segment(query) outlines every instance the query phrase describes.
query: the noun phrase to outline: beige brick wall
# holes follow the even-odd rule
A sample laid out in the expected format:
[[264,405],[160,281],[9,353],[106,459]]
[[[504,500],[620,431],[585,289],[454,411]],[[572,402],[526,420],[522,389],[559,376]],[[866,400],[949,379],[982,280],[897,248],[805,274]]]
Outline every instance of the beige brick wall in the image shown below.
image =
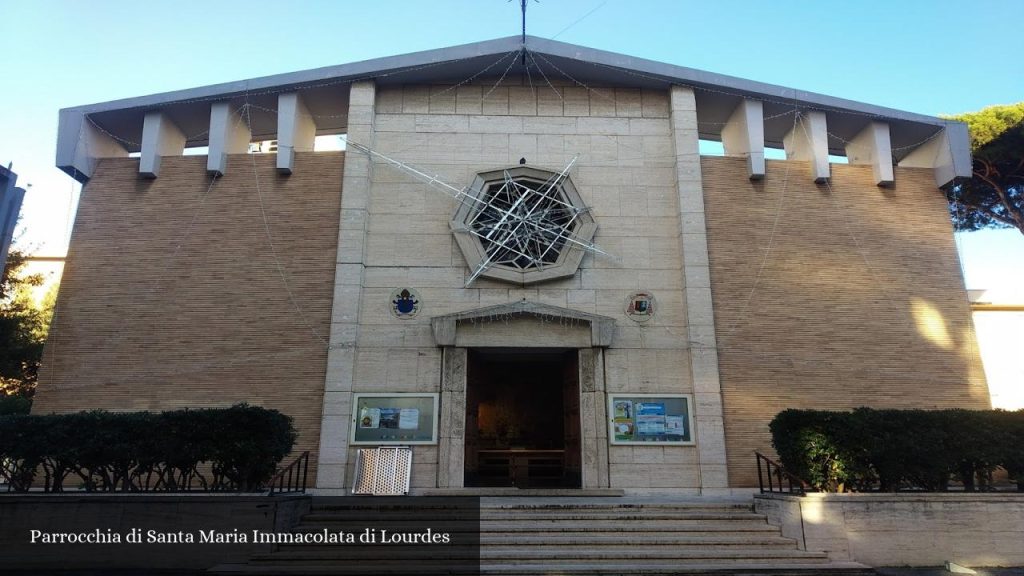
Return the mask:
[[[205,172],[206,156],[164,157],[160,178],[150,181],[138,178],[138,159],[105,159],[83,191],[33,409],[35,413],[66,412],[99,408],[118,411],[226,406],[241,402],[277,409],[293,417],[300,436],[295,450],[317,450],[327,348],[311,331],[327,337],[331,310],[344,153],[297,153],[293,176],[277,176],[272,155],[230,156],[227,174],[210,187]],[[294,299],[290,298],[270,249],[256,187],[256,175],[277,256]]]
[[832,189],[809,180],[805,162],[769,161],[764,182],[748,181],[743,158],[703,157],[702,162],[715,316],[719,347],[730,479],[732,486],[757,486],[753,450],[771,451],[768,421],[783,408],[847,409],[861,406],[902,408],[989,407],[989,400],[944,197],[935,187],[930,169],[896,169],[896,187],[882,190],[873,184],[871,166],[833,165]]

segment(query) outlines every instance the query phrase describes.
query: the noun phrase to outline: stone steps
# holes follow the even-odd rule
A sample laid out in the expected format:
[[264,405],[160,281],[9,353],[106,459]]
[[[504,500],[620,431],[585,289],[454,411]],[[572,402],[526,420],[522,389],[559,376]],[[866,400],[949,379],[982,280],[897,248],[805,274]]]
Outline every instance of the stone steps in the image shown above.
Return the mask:
[[770,565],[755,563],[706,564],[702,563],[672,564],[656,564],[641,562],[619,562],[543,564],[526,565],[520,564],[485,564],[478,568],[450,569],[442,564],[425,561],[417,564],[415,571],[411,571],[409,565],[403,562],[392,563],[375,562],[369,572],[365,566],[350,567],[321,565],[317,566],[301,565],[232,564],[217,567],[212,572],[218,574],[248,574],[266,576],[364,576],[371,572],[376,575],[409,576],[426,574],[528,576],[609,575],[679,576],[684,575],[731,576],[812,576],[819,575],[852,576],[876,576],[874,571],[858,563],[838,562],[816,565],[778,563]]
[[[763,516],[748,512],[696,512],[688,511],[682,512],[649,510],[617,512],[613,510],[589,511],[532,511],[488,510],[481,512],[480,521],[527,521],[531,522],[546,521],[618,521],[641,520],[701,521],[716,520],[736,521],[763,520]],[[313,512],[302,518],[305,523],[316,524],[342,522],[349,523],[371,519],[377,521],[384,519],[400,519],[405,517],[400,513],[377,514],[372,516],[350,515],[343,516],[337,513],[327,512]],[[457,517],[457,514],[431,513],[431,519],[436,520],[448,517]]]
[[[702,534],[695,535],[685,534],[648,534],[643,537],[645,546],[672,546],[722,548],[748,546],[767,547],[794,548],[795,544],[794,540],[775,535],[746,535],[740,536],[725,534],[711,536]],[[595,534],[591,533],[530,535],[495,533],[481,536],[481,546],[504,545],[537,546],[598,545],[613,547],[634,547],[635,543],[624,541],[620,535]]]
[[[575,520],[569,521],[530,521],[521,520],[505,522],[491,521],[478,523],[481,534],[492,533],[564,533],[622,532],[633,533],[638,538],[644,534],[670,532],[761,532],[776,533],[778,529],[767,524],[721,521],[680,521],[676,522],[668,520],[646,521],[625,524],[613,521],[589,522]],[[365,523],[340,521],[313,524],[303,522],[295,530],[303,533],[327,530],[361,531]],[[437,522],[427,521],[392,522],[394,529],[422,530],[433,526],[437,527]],[[471,530],[476,526],[466,527]]]
[[802,564],[773,563],[769,566],[763,563],[705,564],[695,563],[668,565],[664,564],[601,562],[552,565],[541,564],[528,566],[512,564],[501,564],[480,566],[480,574],[501,574],[505,576],[559,576],[565,574],[602,574],[606,575],[641,574],[648,576],[678,576],[682,574],[714,574],[724,576],[812,576],[819,574],[850,576],[874,576],[874,571],[856,563],[835,563],[816,565],[812,568]]
[[[624,498],[529,498],[482,498],[479,524],[471,522],[455,527],[454,532],[480,532],[480,549],[446,549],[447,558],[479,558],[479,569],[444,570],[444,561],[432,557],[439,549],[423,545],[387,545],[360,549],[320,544],[280,544],[271,553],[254,556],[247,564],[222,566],[214,570],[219,573],[262,574],[365,574],[369,565],[375,574],[412,574],[429,573],[516,575],[648,574],[657,575],[704,574],[778,576],[810,576],[816,574],[868,575],[874,572],[860,564],[831,562],[826,554],[798,550],[794,540],[781,536],[779,529],[768,524],[763,515],[753,513],[749,502],[699,500],[665,502]],[[361,532],[371,520],[379,521],[382,515],[390,518],[389,531],[437,529],[437,519],[452,514],[442,503],[409,519],[400,506],[375,514],[356,508],[345,508],[343,499],[316,502],[294,532],[346,531]]]
[[[762,549],[775,548],[790,550],[795,549],[795,541],[771,533],[743,535],[728,533],[717,533],[712,535],[701,533],[695,535],[688,533],[671,534],[649,533],[641,537],[646,548],[668,547],[673,548],[727,549],[741,549],[745,547]],[[569,548],[592,546],[599,546],[612,549],[634,548],[638,545],[634,542],[625,540],[618,534],[592,533],[562,533],[537,535],[499,532],[480,535],[480,548],[509,546],[522,547],[540,547],[563,550]],[[337,545],[325,544],[279,544],[278,549],[282,551],[294,549],[311,550],[335,550]]]
[[[609,560],[675,564],[695,560],[710,564],[733,563],[737,561],[766,562],[781,560],[796,564],[812,563],[817,564],[827,560],[827,555],[820,553],[809,553],[793,549],[767,548],[716,549],[673,547],[630,546],[624,549],[604,546],[549,546],[527,549],[521,546],[487,546],[478,551],[481,562],[504,561],[523,565],[576,563],[584,561],[594,562]],[[421,559],[430,554],[430,549],[423,547],[418,548],[389,546],[368,550],[351,550],[340,547],[319,547],[315,549],[302,545],[286,545],[273,553],[253,556],[254,562],[319,564],[326,560],[339,561],[358,558],[363,560],[392,561],[403,559]],[[474,549],[449,555],[458,558],[475,557],[477,553]]]

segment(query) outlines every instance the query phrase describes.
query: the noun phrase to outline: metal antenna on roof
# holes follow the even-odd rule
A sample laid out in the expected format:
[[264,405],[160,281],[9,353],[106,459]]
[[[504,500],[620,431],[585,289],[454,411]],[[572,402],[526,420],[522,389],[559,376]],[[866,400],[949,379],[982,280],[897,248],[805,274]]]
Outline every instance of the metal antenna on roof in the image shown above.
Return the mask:
[[[521,62],[522,66],[526,67],[526,16],[528,0],[520,0],[521,14]],[[540,0],[533,0],[536,2]]]

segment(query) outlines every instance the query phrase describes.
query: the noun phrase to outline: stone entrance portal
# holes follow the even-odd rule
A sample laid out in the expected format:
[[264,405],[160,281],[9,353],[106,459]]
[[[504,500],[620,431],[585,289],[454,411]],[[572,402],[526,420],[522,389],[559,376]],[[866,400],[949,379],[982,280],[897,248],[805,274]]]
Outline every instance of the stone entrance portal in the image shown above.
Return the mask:
[[468,487],[581,488],[581,437],[577,350],[553,349],[484,349],[468,350],[465,429],[465,472],[464,485]]
[[[478,309],[432,318],[431,323],[436,343],[443,348],[437,487],[458,488],[483,484],[524,487],[533,485],[609,488],[608,448],[603,350],[612,343],[615,323],[611,318],[543,304],[521,302]],[[519,413],[499,430],[497,414],[486,414],[488,406],[500,401],[517,409],[537,410],[553,422],[542,422],[537,433],[524,434],[521,427],[535,421]],[[483,424],[481,428],[481,405],[485,406]],[[486,441],[480,431],[494,435]],[[495,448],[488,454],[485,445]]]

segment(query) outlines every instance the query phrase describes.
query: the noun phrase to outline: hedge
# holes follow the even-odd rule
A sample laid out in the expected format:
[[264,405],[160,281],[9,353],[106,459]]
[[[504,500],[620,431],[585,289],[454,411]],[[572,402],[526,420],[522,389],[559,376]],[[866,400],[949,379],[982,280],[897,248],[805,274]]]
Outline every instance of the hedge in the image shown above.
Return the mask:
[[87,491],[258,491],[271,479],[280,461],[292,450],[296,437],[291,418],[277,411],[242,404],[223,409],[187,409],[157,413],[147,412],[115,413],[95,411],[66,414],[0,416],[0,474],[14,491],[26,491],[35,484],[41,484],[46,492],[59,492],[72,483]]
[[6,395],[0,392],[0,416],[11,414],[28,414],[30,411],[32,400],[19,395]]
[[993,471],[1001,467],[1016,481],[1018,491],[1024,491],[1024,411],[920,410],[881,410],[859,408],[850,412],[834,412],[792,409],[781,412],[770,423],[773,445],[783,467],[818,490],[829,491],[906,490],[947,491],[952,481],[959,482],[966,491],[989,488]]

